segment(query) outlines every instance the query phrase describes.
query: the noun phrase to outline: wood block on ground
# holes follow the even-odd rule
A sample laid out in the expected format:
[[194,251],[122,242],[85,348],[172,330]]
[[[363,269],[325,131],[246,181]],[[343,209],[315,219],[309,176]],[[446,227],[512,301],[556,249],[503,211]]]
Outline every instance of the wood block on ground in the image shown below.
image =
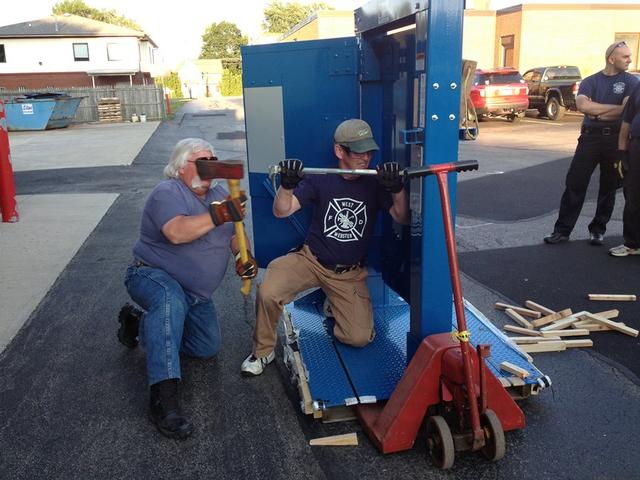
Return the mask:
[[589,339],[577,339],[573,340],[565,340],[563,341],[565,344],[567,348],[573,348],[592,347],[593,345],[593,341]]
[[534,318],[539,318],[543,315],[538,311],[533,310],[499,302],[495,303],[495,308],[501,310],[511,309],[523,316]]
[[[574,326],[578,324],[575,324],[571,326],[577,328],[584,330],[588,330],[589,332],[600,331],[612,331],[614,330],[610,327],[606,325],[602,324],[598,324],[594,322],[593,323],[589,323],[579,322],[580,324],[579,328]],[[590,320],[587,321],[590,322]]]
[[550,315],[557,312],[555,312],[555,311],[529,300],[525,301],[525,306],[530,309],[533,310],[541,312],[544,315]]
[[576,336],[580,336],[589,335],[589,330],[585,329],[565,329],[561,330],[550,330],[543,332],[543,337],[561,337]]
[[309,444],[313,446],[358,446],[357,434],[355,433],[350,433],[341,435],[337,435],[313,439],[310,440]]
[[553,314],[545,316],[539,319],[535,320],[531,322],[535,329],[549,324],[569,316],[573,314],[572,309],[564,309]]
[[505,313],[521,327],[533,330],[533,325],[527,320],[519,314],[514,310],[510,308],[505,309]]
[[534,344],[522,345],[520,347],[524,352],[531,353],[547,352],[560,351],[566,350],[565,342],[561,341],[550,341],[546,342],[545,341]]
[[503,361],[500,365],[500,369],[506,371],[515,375],[521,378],[525,378],[530,375],[528,371],[509,362]]
[[633,337],[638,337],[639,331],[625,325],[620,325],[620,322],[614,322],[610,320],[600,316],[589,313],[587,313],[586,317],[591,320],[595,321],[597,323],[603,324],[608,326],[617,331]]
[[636,301],[636,295],[630,294],[588,294],[588,299],[596,301]]
[[506,325],[502,328],[506,331],[519,334],[533,336],[538,336],[538,337],[542,336],[542,333],[534,330],[516,326],[510,325]]
[[531,336],[526,336],[522,337],[508,337],[511,341],[519,345],[522,344],[529,344],[536,343],[544,341],[553,341],[562,340],[561,336],[545,336],[541,337]]
[[617,318],[619,315],[619,310],[615,309],[611,309],[613,310],[608,310],[594,313],[594,314],[608,319]]
[[574,323],[582,319],[588,312],[582,311],[573,314],[560,320],[546,326],[540,329],[541,332],[552,330],[561,330],[570,327]]

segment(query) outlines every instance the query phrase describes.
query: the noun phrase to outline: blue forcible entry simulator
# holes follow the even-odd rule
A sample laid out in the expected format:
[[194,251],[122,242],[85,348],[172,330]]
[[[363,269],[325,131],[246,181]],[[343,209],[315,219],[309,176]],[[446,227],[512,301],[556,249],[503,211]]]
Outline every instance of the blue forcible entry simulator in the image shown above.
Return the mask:
[[[286,158],[300,158],[306,167],[336,167],[336,159],[332,147],[335,127],[348,118],[362,118],[370,124],[380,148],[371,163],[396,161],[405,169],[424,169],[458,160],[463,0],[376,0],[355,11],[356,37],[242,47],[243,79],[249,177],[252,209],[255,253],[261,267],[303,242],[311,211],[303,210],[286,219],[276,219],[271,212],[275,192],[268,176],[269,167]],[[411,214],[411,226],[397,225],[386,212],[376,223],[376,233],[368,255],[369,286],[374,312],[376,339],[364,348],[349,347],[332,338],[332,320],[324,315],[322,290],[313,291],[287,306],[285,322],[287,337],[286,360],[298,372],[303,411],[318,417],[337,407],[377,403],[391,398],[426,338],[441,334],[450,335],[457,325],[439,184],[435,175],[416,175],[408,185]],[[468,302],[463,303],[471,345],[491,344],[490,356],[484,359],[489,370],[506,387],[517,387],[520,396],[534,393],[548,381],[501,332]],[[524,380],[501,371],[499,365],[505,359],[530,372]],[[456,173],[446,174],[450,206],[455,219]],[[384,452],[396,450],[378,445]]]

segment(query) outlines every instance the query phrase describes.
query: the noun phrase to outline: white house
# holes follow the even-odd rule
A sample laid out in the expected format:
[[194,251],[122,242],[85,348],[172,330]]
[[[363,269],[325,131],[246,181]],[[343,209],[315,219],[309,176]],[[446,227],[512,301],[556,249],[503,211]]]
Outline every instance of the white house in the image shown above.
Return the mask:
[[131,29],[68,14],[51,16],[47,18],[0,27],[0,86],[8,89],[113,85],[125,83],[130,85],[152,83],[151,77],[157,46],[145,33]]
[[178,74],[182,87],[182,92],[184,96],[191,98],[215,97],[220,95],[220,83],[222,79],[223,70],[222,61],[218,59],[185,60],[178,70]]

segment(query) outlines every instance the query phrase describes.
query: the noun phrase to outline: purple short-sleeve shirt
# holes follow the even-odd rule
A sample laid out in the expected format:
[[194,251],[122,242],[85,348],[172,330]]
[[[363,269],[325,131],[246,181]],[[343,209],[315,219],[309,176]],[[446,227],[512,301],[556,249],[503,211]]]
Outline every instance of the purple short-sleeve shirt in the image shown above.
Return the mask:
[[208,213],[210,202],[222,200],[228,196],[228,192],[218,184],[209,190],[204,201],[196,196],[181,180],[173,179],[160,182],[150,194],[143,210],[139,241],[134,245],[133,253],[136,258],[150,265],[164,270],[182,285],[183,289],[208,300],[223,279],[228,263],[230,248],[230,241],[234,232],[232,223],[226,223],[213,229],[201,237],[189,243],[174,245],[162,234],[162,227],[170,220],[179,215],[189,216]]

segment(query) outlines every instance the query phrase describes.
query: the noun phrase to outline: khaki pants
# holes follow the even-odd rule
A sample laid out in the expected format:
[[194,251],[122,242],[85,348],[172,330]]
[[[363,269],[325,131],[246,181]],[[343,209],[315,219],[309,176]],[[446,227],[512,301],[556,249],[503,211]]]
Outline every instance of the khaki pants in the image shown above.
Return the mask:
[[366,283],[367,269],[363,267],[339,274],[330,271],[320,265],[306,245],[301,250],[287,254],[274,260],[269,264],[263,282],[257,287],[256,312],[256,322],[253,336],[255,357],[261,358],[273,351],[277,340],[277,325],[283,310],[283,306],[292,301],[299,292],[315,287],[321,287],[327,296],[335,321],[334,336],[343,343],[359,347],[364,346],[372,340],[374,335],[372,308]]

